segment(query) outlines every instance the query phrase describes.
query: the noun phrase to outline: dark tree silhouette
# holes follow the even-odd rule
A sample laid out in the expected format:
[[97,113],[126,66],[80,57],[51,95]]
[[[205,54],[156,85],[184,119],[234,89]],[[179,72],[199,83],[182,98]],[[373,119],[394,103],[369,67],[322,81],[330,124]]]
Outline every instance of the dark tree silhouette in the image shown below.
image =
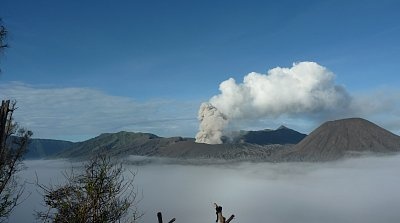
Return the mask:
[[7,34],[7,30],[3,24],[1,18],[0,19],[0,52],[2,52],[7,46],[8,48],[8,44],[5,41]]
[[[3,53],[4,49],[8,47],[8,44],[6,43],[7,31],[7,30],[3,24],[1,17],[0,20],[0,54]],[[0,71],[1,73],[1,68]]]
[[44,201],[49,210],[38,212],[38,218],[45,222],[58,222],[62,223],[67,222],[91,223],[126,222],[136,222],[140,216],[137,210],[137,191],[133,185],[135,173],[129,172],[131,177],[129,179],[125,179],[123,174],[124,170],[122,164],[118,164],[105,155],[98,155],[93,158],[84,164],[83,169],[77,173],[73,170],[64,174],[66,181],[65,185],[53,186],[46,186],[38,184],[40,188],[44,190]]
[[16,174],[21,168],[23,156],[26,152],[29,140],[32,134],[32,132],[18,127],[14,121],[12,116],[15,109],[16,102],[10,102],[10,100],[3,100],[0,109],[0,222],[5,221],[13,209],[19,203],[25,185],[18,183],[16,178]]
[[[0,223],[6,220],[13,209],[19,202],[24,189],[23,184],[19,184],[16,178],[16,174],[20,169],[22,162],[23,155],[25,154],[29,140],[33,132],[18,128],[16,123],[13,122],[13,113],[15,109],[16,102],[10,102],[10,100],[3,100],[0,109]],[[7,31],[0,18],[0,54],[8,46],[5,42]],[[12,135],[16,136],[11,137]]]
[[217,205],[219,204],[214,203],[215,208],[216,212],[216,216],[217,216],[216,222],[221,223],[229,223],[234,219],[235,215],[232,215],[227,219],[223,216],[222,211],[222,206]]
[[[157,213],[158,223],[163,223],[162,213],[160,212]],[[168,223],[172,223],[176,221],[176,218],[172,218]]]

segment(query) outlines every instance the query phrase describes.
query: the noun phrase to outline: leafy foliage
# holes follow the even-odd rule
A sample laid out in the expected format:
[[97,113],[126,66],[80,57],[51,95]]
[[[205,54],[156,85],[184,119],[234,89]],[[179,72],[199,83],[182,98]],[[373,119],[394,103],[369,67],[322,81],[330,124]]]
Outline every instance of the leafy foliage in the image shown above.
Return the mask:
[[122,164],[117,164],[105,155],[97,155],[85,164],[81,173],[75,173],[73,169],[70,173],[64,174],[67,184],[55,187],[39,185],[44,191],[44,200],[45,204],[49,209],[45,212],[39,212],[37,217],[45,222],[103,222],[136,222],[140,216],[137,210],[137,192],[133,184],[135,173],[129,172],[131,176],[130,180],[125,180]]
[[[13,209],[18,203],[23,193],[24,188],[24,184],[19,184],[16,178],[16,174],[21,168],[23,156],[25,154],[32,132],[18,127],[18,125],[14,122],[12,117],[15,107],[16,102],[11,102],[8,100],[2,102],[0,109],[0,223],[6,220]],[[13,135],[17,137],[10,137]]]

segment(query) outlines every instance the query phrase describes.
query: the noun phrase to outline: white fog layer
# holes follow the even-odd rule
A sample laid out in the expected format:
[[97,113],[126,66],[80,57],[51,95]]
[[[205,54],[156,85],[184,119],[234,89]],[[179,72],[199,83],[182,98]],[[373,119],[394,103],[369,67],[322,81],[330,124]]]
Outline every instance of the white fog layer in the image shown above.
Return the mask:
[[[237,163],[213,165],[188,165],[166,164],[162,162],[138,166],[129,165],[125,167],[134,171],[138,171],[135,182],[140,191],[143,191],[143,197],[138,208],[145,213],[141,222],[157,222],[156,213],[162,211],[164,218],[169,220],[174,217],[178,223],[189,222],[198,223],[215,222],[215,212],[212,206],[213,201],[223,205],[224,215],[236,214],[235,222],[312,223],[374,223],[378,222],[393,223],[400,223],[400,194],[398,190],[400,183],[400,176],[397,172],[400,168],[400,155],[394,156],[369,157],[326,163]],[[35,180],[35,170],[41,183],[61,182],[61,172],[72,165],[67,161],[52,160],[48,161],[25,161],[27,168],[20,174],[21,178],[26,178],[31,181]],[[9,222],[34,222],[33,212],[42,208],[42,199],[33,185],[28,184],[26,190],[32,193],[30,197],[16,209]]]

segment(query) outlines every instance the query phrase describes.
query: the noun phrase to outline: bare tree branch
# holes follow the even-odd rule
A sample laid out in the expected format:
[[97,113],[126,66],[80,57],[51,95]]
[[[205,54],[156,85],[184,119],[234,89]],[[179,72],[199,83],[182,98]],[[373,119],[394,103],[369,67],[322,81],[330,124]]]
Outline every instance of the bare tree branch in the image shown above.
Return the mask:
[[[0,17],[0,55],[4,50],[4,49],[8,47],[8,44],[6,42],[7,33],[7,29],[4,26]],[[0,71],[1,73],[1,68]]]
[[216,222],[223,223],[228,223],[233,220],[235,216],[233,215],[231,215],[228,219],[228,220],[223,216],[222,211],[222,206],[220,206],[215,203],[214,204],[215,208],[217,217]]
[[[163,223],[162,217],[162,213],[160,212],[157,213],[158,223]],[[167,223],[171,223],[175,222],[176,219],[174,218],[172,219]]]
[[15,110],[16,101],[3,100],[0,109],[0,222],[5,221],[15,206],[16,206],[22,202],[20,198],[24,192],[24,184],[18,183],[15,174],[21,169],[23,156],[26,152],[27,148],[32,132],[18,127],[18,125],[13,122],[13,113]]

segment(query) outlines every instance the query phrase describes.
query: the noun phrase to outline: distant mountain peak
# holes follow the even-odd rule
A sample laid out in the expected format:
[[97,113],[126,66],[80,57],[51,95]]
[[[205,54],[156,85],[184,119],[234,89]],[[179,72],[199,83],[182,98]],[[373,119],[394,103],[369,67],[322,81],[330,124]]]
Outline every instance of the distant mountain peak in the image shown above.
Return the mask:
[[[268,132],[271,131],[275,131],[272,129],[267,128],[267,129],[260,130],[263,131]],[[253,132],[254,132],[254,131],[253,130]]]
[[[277,144],[285,145],[286,144],[295,144],[301,141],[301,140],[307,136],[294,130],[290,129],[283,125],[282,125],[276,130],[271,129],[267,129],[256,131],[240,131],[241,134],[235,138],[234,138],[233,142],[242,142],[246,143],[262,145]],[[281,131],[286,130],[288,131]]]
[[400,150],[400,137],[367,120],[360,118],[350,118],[326,122],[312,132],[310,134],[294,147],[294,153],[300,160],[315,161],[319,161],[334,160],[343,157],[348,153],[361,152],[376,152],[380,153],[385,152],[394,152]]
[[289,128],[283,125],[282,125],[275,130],[288,129],[289,129]]

